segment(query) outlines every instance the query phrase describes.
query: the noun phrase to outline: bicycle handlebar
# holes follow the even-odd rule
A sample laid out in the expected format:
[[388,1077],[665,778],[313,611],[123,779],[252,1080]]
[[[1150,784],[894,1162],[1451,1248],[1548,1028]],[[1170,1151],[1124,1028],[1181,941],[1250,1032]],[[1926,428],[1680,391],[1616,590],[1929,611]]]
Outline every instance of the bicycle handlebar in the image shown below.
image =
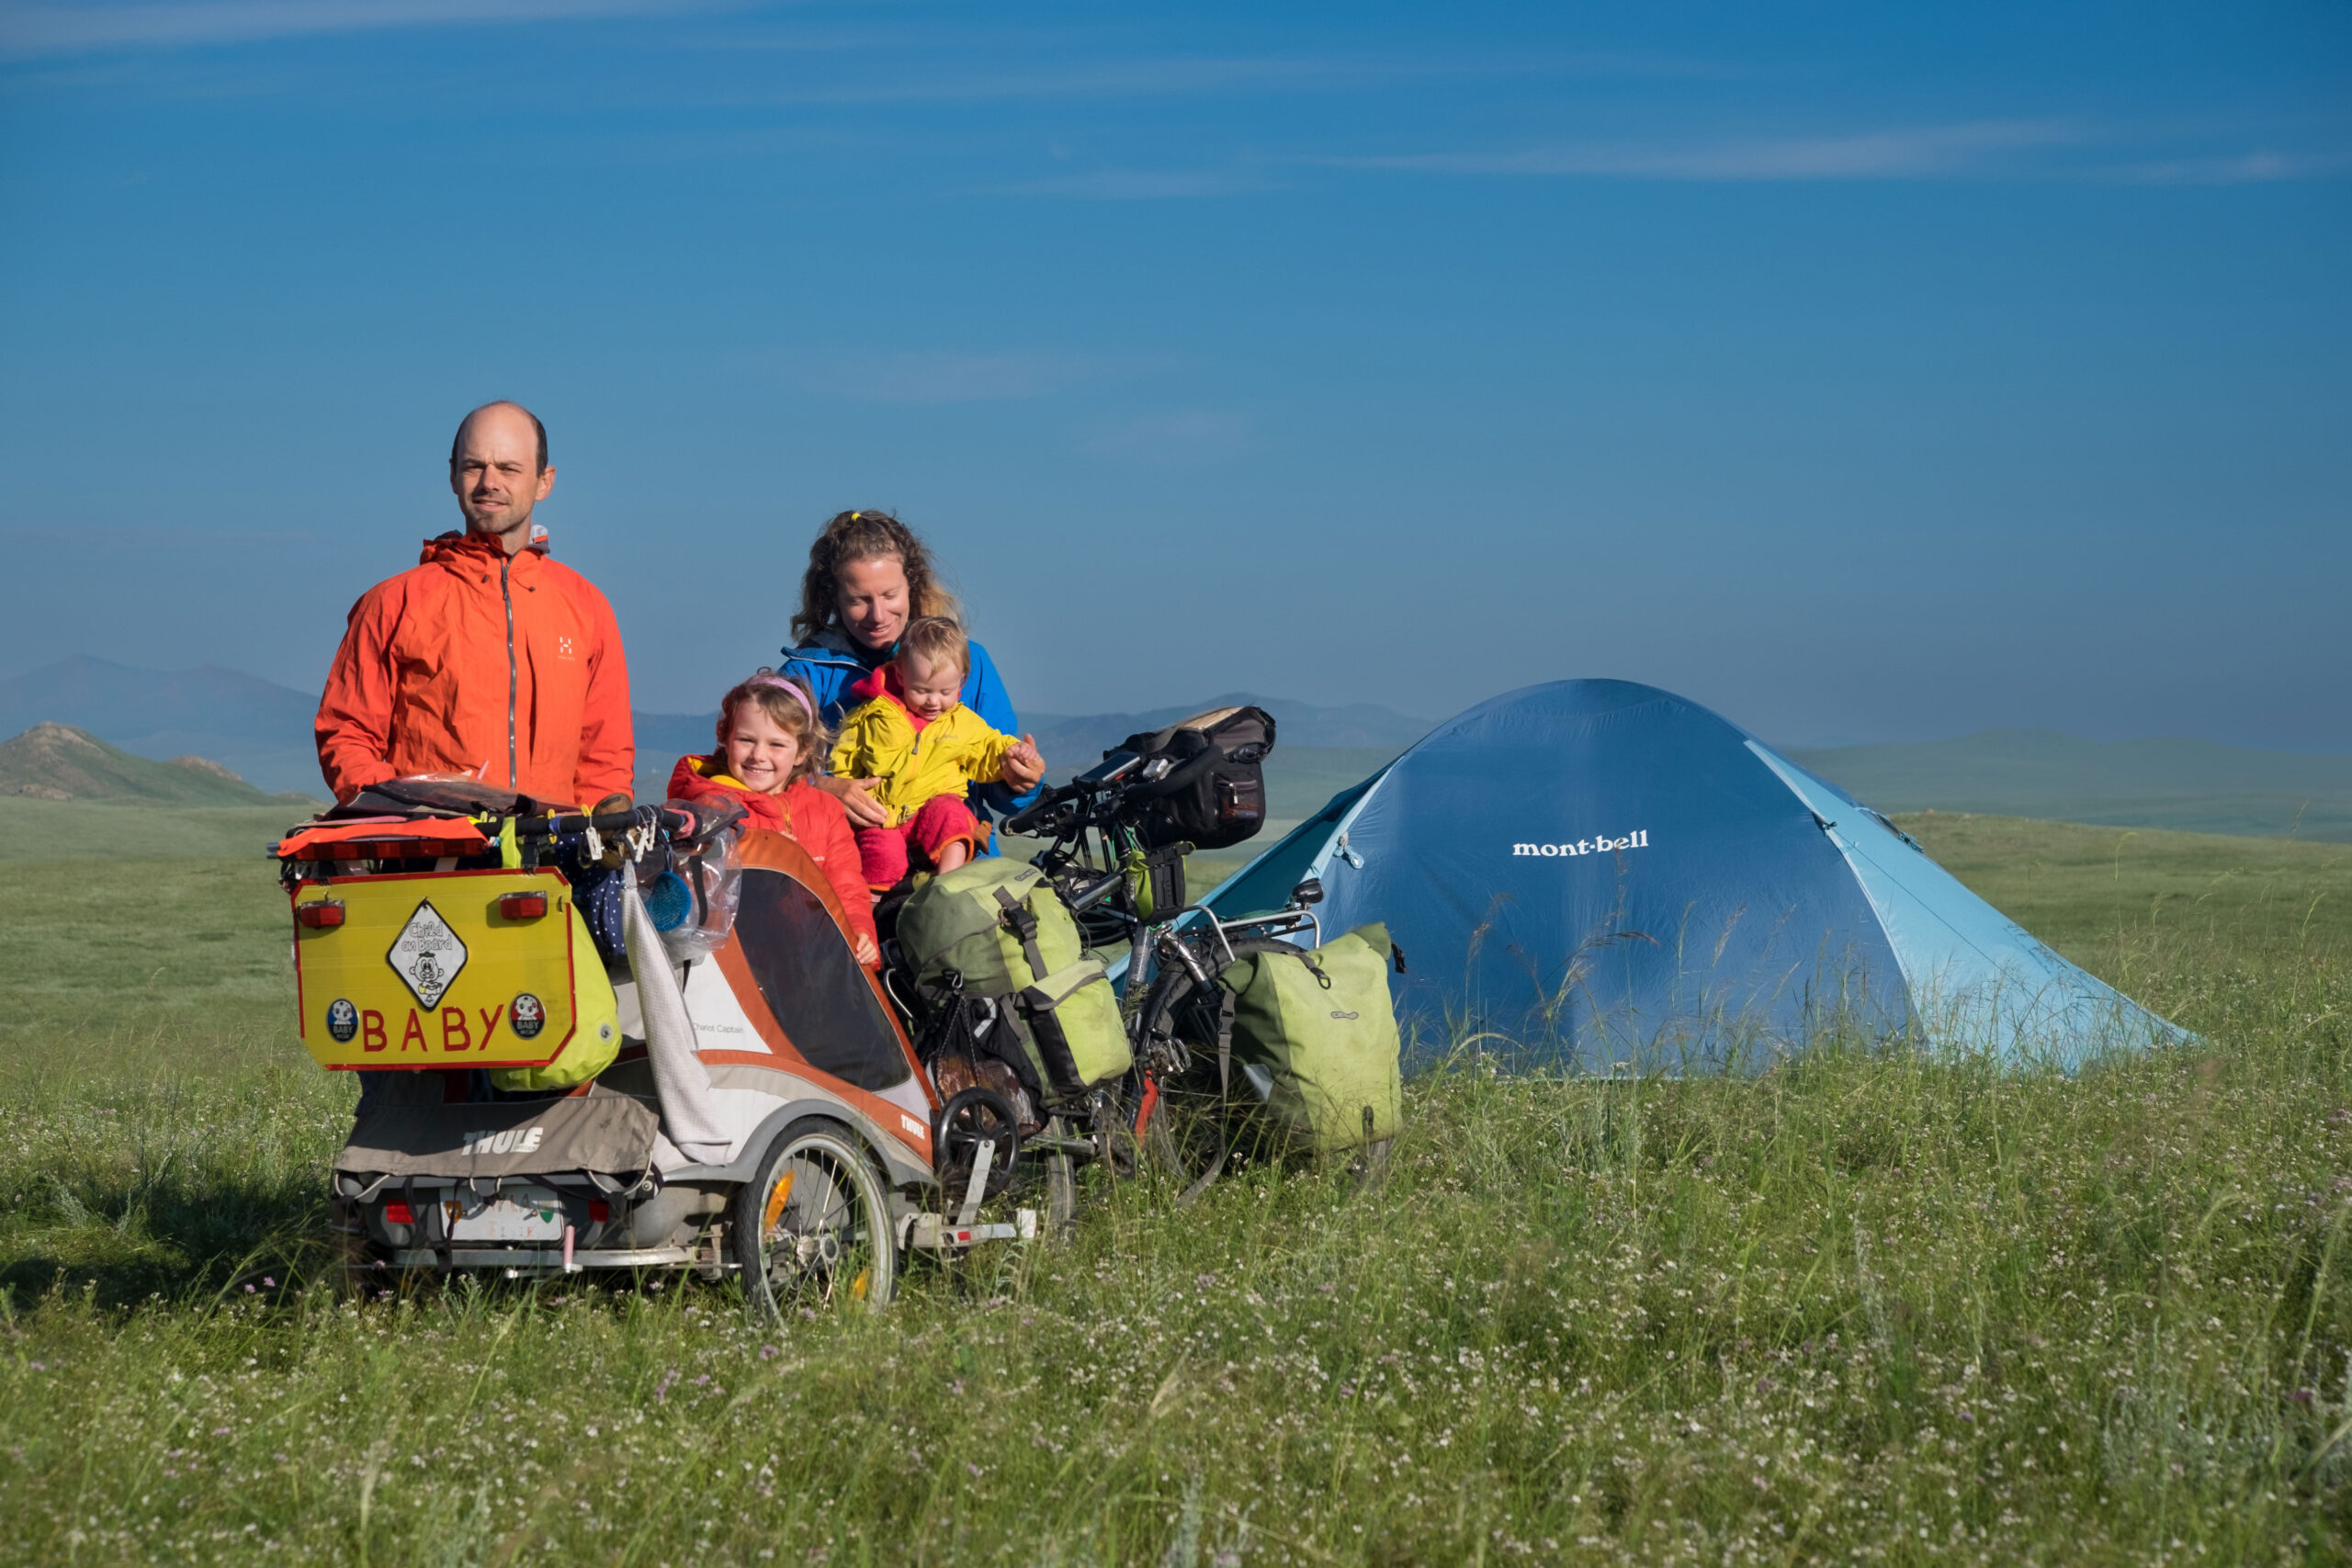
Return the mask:
[[[1227,758],[1223,749],[1214,744],[1153,780],[1128,776],[1128,771],[1138,760],[1133,753],[1114,752],[1105,762],[1065,784],[1046,789],[1035,802],[1005,820],[1002,826],[1006,833],[1025,835],[1068,805],[1086,798],[1109,799],[1113,815],[1125,802],[1159,799],[1193,784],[1201,773]],[[1098,820],[1091,816],[1074,826],[1081,829]]]
[[1084,793],[1080,785],[1074,784],[1050,787],[1027,807],[1005,819],[1002,825],[1003,832],[1024,836],[1050,812]]
[[548,814],[514,818],[514,829],[517,839],[550,840],[564,834],[583,832],[592,826],[599,834],[617,834],[641,825],[654,826],[670,837],[689,837],[698,825],[695,816],[650,806],[604,813]]

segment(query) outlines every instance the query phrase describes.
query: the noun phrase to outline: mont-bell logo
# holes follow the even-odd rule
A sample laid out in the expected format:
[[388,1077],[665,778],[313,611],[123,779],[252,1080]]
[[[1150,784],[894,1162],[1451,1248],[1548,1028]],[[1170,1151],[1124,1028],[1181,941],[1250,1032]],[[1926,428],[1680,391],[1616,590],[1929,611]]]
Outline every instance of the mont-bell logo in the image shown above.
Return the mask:
[[1582,839],[1573,842],[1513,842],[1512,850],[1513,856],[1575,856],[1646,849],[1649,845],[1647,829],[1637,829],[1622,836]]

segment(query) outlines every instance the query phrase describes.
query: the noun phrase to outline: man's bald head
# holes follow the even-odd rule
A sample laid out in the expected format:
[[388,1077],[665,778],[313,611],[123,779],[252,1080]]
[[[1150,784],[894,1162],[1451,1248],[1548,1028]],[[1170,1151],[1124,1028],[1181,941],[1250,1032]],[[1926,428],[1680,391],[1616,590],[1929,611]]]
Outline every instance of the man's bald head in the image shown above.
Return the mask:
[[469,413],[458,427],[450,459],[450,481],[471,534],[495,538],[510,557],[527,547],[530,539],[529,521],[533,506],[548,495],[557,476],[548,463],[545,428],[530,412],[509,400],[488,403]]
[[514,401],[501,400],[481,405],[469,412],[462,421],[454,438],[450,460],[453,467],[458,463],[469,428],[478,421],[495,412],[517,416],[528,422],[534,433],[536,450],[536,472],[543,472],[547,468],[548,456],[547,434],[543,423],[528,410]]

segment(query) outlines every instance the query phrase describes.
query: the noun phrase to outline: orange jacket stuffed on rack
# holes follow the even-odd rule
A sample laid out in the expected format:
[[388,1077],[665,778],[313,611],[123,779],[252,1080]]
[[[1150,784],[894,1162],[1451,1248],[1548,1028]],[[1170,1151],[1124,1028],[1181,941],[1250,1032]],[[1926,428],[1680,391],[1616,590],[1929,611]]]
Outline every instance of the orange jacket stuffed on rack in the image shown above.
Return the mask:
[[633,744],[625,656],[614,615],[605,597],[579,573],[549,558],[541,541],[509,558],[493,540],[454,532],[424,542],[419,566],[375,585],[352,608],[314,725],[322,774],[338,800],[383,779],[433,772],[467,773],[548,803],[584,806],[632,790]]

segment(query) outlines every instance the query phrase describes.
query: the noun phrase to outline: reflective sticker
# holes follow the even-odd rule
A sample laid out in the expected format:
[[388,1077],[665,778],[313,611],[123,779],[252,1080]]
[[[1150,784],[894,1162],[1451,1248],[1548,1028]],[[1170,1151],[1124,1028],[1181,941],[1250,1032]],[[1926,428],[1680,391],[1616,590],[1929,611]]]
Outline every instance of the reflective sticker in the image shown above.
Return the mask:
[[334,1039],[339,1043],[347,1043],[355,1037],[359,1028],[359,1014],[354,1004],[346,998],[338,998],[328,1006],[325,1017],[326,1027]]
[[531,993],[524,992],[516,995],[509,1008],[509,1027],[515,1035],[524,1040],[535,1039],[545,1025],[544,1007],[539,998]]
[[468,950],[446,919],[426,901],[422,901],[400,931],[387,955],[388,962],[424,1009],[435,1009],[467,962]]

